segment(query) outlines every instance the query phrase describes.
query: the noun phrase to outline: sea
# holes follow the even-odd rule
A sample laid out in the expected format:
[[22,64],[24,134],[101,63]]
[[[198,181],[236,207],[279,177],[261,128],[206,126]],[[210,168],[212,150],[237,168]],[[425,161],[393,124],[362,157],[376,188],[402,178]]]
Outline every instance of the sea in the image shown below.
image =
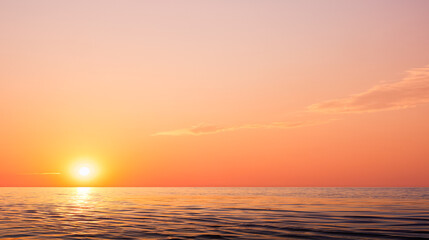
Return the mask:
[[203,188],[144,188],[0,188],[0,239],[7,239],[429,239],[429,188],[267,188],[263,187],[239,188],[219,188],[215,187]]

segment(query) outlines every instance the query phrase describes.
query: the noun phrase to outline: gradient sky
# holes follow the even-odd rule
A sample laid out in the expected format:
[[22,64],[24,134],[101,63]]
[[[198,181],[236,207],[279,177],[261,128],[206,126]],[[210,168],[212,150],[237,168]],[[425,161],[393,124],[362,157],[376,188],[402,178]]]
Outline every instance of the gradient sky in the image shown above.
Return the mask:
[[70,168],[83,157],[89,159],[100,168],[97,178],[83,185],[100,186],[429,186],[429,1],[390,0],[322,1],[254,1],[250,0],[182,1],[67,1],[45,0],[29,1],[1,0],[0,8],[0,186],[75,186],[84,184],[70,176]]

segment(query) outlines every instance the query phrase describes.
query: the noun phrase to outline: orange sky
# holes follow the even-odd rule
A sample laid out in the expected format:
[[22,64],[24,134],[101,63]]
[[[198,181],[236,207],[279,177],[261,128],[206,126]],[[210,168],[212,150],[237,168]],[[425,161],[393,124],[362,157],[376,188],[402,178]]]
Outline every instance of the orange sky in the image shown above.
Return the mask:
[[[0,6],[0,186],[328,186],[429,186],[429,28],[428,1],[367,0],[363,1],[254,1],[250,0],[184,1],[27,1],[3,0]],[[99,169],[98,177],[84,183],[72,177],[69,169],[82,158],[90,159]]]

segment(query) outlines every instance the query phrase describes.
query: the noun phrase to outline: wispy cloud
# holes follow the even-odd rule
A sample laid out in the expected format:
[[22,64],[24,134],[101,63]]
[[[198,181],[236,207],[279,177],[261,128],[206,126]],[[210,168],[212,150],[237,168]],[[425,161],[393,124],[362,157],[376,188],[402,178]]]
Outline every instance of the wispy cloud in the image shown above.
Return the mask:
[[358,113],[391,110],[408,108],[429,102],[429,66],[413,69],[407,72],[407,76],[402,80],[397,82],[380,84],[375,86],[364,92],[344,98],[331,100],[315,104],[308,107],[310,111],[338,113]]
[[234,126],[226,126],[212,125],[202,124],[188,128],[179,129],[175,130],[160,132],[153,134],[153,136],[158,136],[163,135],[172,136],[193,135],[195,136],[209,134],[213,134],[222,132],[233,131],[243,129],[269,128],[277,128],[286,129],[302,127],[307,126],[317,125],[327,123],[335,119],[329,119],[327,120],[305,120],[291,121],[275,122],[263,124],[246,124]]
[[[421,104],[429,103],[429,66],[421,68],[417,68],[407,71],[406,77],[397,82],[379,84],[361,93],[356,94],[343,98],[330,100],[310,105],[304,120],[275,122],[263,124],[246,124],[235,126],[227,126],[200,124],[192,127],[155,133],[151,136],[158,136],[162,135],[173,136],[192,135],[196,136],[244,129],[267,128],[276,128],[285,129],[302,127],[327,123],[337,119],[320,120],[320,114],[327,113],[333,113],[337,114],[373,112],[400,109],[414,107]],[[319,116],[311,116],[310,113],[319,114]]]

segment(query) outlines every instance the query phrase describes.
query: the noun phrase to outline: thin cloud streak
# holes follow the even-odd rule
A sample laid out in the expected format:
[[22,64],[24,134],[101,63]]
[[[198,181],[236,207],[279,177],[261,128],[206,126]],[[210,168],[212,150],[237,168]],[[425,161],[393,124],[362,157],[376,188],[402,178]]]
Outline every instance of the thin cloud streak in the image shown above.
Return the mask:
[[364,92],[344,98],[331,100],[311,105],[307,108],[311,111],[329,113],[359,113],[383,111],[410,108],[422,104],[429,103],[429,66],[413,69],[407,72],[407,76],[402,80],[398,82],[381,84],[375,86]]
[[327,123],[332,121],[336,119],[331,119],[327,120],[309,120],[293,121],[275,122],[264,124],[247,124],[235,126],[228,126],[210,125],[202,124],[188,128],[174,130],[170,131],[160,132],[154,134],[151,136],[176,136],[191,135],[195,136],[218,133],[243,129],[254,129],[261,128],[270,129],[274,128],[283,129],[297,128],[300,127],[317,125]]
[[21,175],[60,175],[61,173],[52,172],[48,172],[46,173],[26,173]]

